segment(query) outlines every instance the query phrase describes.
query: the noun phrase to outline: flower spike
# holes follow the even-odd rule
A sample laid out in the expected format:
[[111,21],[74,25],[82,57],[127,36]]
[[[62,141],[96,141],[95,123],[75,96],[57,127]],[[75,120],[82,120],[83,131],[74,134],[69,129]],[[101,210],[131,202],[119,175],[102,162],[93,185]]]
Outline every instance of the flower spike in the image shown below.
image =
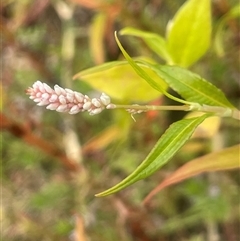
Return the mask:
[[42,81],[37,81],[32,85],[34,86],[27,88],[26,93],[31,96],[29,98],[36,102],[38,106],[46,106],[46,109],[53,110],[60,112],[67,112],[70,114],[76,114],[80,112],[88,111],[90,115],[100,114],[104,109],[111,109],[115,107],[111,102],[110,97],[103,93],[99,98],[94,98],[92,99],[86,95],[66,88],[65,89],[55,84],[54,89],[53,89],[45,83],[40,82]]
[[191,106],[187,105],[179,106],[165,106],[143,105],[134,104],[132,105],[120,105],[111,103],[110,97],[103,92],[100,97],[91,99],[90,97],[79,92],[77,92],[67,88],[63,88],[57,85],[52,88],[45,83],[38,80],[30,87],[26,90],[26,94],[28,94],[30,99],[37,103],[38,106],[46,106],[46,109],[53,110],[60,112],[66,112],[70,114],[75,114],[86,111],[91,115],[95,115],[101,113],[105,109],[124,109],[131,114],[131,116],[135,122],[133,115],[138,114],[152,110],[159,110],[157,111],[166,110],[170,110],[189,111],[193,109],[195,110],[201,111],[201,109],[196,109],[196,102]]

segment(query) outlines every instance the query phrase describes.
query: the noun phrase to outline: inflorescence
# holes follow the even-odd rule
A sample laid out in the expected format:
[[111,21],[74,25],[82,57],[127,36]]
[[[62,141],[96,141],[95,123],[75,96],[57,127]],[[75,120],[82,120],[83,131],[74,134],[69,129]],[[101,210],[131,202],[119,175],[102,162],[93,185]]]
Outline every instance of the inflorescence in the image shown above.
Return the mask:
[[65,88],[65,89],[55,84],[54,89],[53,89],[45,83],[40,82],[42,81],[37,81],[32,85],[34,86],[27,88],[26,93],[31,96],[29,98],[36,102],[38,106],[46,106],[46,109],[53,110],[60,112],[67,112],[70,114],[76,114],[80,112],[88,111],[90,115],[99,114],[102,110],[107,109],[114,109],[115,105],[111,103],[111,100],[109,96],[103,93],[101,95],[99,98],[92,98],[92,99],[88,96],[78,92]]
[[[40,81],[36,81],[33,85],[34,86],[27,88],[26,93],[31,96],[29,98],[36,102],[38,106],[46,106],[46,108],[50,110],[54,110],[60,112],[66,112],[70,114],[75,114],[86,111],[91,115],[99,114],[105,109],[114,109],[119,108],[124,109],[129,112],[134,120],[133,115],[152,110],[172,110],[187,111],[192,110],[192,106],[187,105],[177,106],[165,106],[143,105],[134,104],[132,105],[118,105],[111,103],[110,97],[103,92],[99,98],[91,98],[87,95],[72,90],[67,88],[63,88],[57,85],[52,88],[48,85]],[[196,104],[193,103],[195,108]]]

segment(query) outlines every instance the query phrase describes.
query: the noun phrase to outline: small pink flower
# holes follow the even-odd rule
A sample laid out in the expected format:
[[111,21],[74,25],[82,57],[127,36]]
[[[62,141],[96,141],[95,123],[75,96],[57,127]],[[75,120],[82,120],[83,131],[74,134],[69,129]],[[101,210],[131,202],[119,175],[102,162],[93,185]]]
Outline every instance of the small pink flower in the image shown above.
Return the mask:
[[26,93],[31,96],[29,98],[36,102],[38,106],[46,106],[47,109],[51,110],[55,110],[59,112],[67,112],[70,114],[75,114],[79,112],[88,111],[90,115],[94,115],[100,113],[104,109],[112,109],[116,107],[111,102],[110,97],[103,93],[99,98],[95,98],[91,99],[86,95],[66,88],[64,89],[56,84],[53,89],[45,83],[39,82],[41,81],[37,81],[32,85],[34,86],[27,88]]

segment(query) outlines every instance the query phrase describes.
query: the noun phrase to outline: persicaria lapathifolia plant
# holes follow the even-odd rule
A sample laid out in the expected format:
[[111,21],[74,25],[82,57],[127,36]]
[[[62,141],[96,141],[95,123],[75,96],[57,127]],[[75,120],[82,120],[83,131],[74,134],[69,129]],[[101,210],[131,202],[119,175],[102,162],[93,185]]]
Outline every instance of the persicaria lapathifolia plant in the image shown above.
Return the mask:
[[[46,106],[47,109],[51,110],[55,110],[59,112],[66,112],[70,114],[75,114],[86,111],[91,115],[99,114],[102,110],[107,109],[124,108],[131,114],[135,114],[150,110],[195,110],[198,108],[202,111],[211,112],[195,118],[185,119],[176,122],[169,127],[146,158],[135,171],[122,181],[113,187],[101,193],[97,194],[97,196],[105,196],[116,192],[132,184],[137,181],[147,177],[155,172],[171,158],[185,143],[191,136],[197,127],[199,125],[207,118],[216,114],[219,115],[226,116],[226,113],[233,117],[233,112],[237,118],[239,113],[237,109],[233,109],[224,107],[203,105],[196,103],[179,106],[172,106],[130,105],[118,105],[111,103],[110,97],[105,94],[101,94],[99,98],[91,98],[81,93],[55,85],[53,89],[45,83],[38,81],[31,86],[26,91],[30,98],[40,106]],[[227,165],[227,168],[235,168],[238,166],[238,158],[233,159],[233,153]],[[220,170],[226,168],[226,164],[220,161],[217,165],[213,163],[213,168]],[[216,160],[212,157],[211,160],[207,160],[207,169],[210,166],[209,161]],[[224,156],[224,150],[222,155]],[[203,167],[201,163],[201,168]]]
[[[125,109],[132,115],[152,110],[170,110],[193,111],[204,112],[199,116],[191,118],[179,120],[171,125],[160,138],[154,147],[142,163],[127,177],[113,187],[95,196],[105,196],[115,193],[132,184],[151,175],[170,160],[173,156],[186,142],[192,135],[198,126],[206,119],[213,116],[228,117],[240,120],[239,110],[231,104],[222,91],[208,81],[186,69],[178,66],[153,64],[144,60],[133,60],[128,54],[123,47],[115,34],[117,43],[127,61],[117,61],[92,68],[87,73],[100,73],[114,67],[131,66],[136,73],[150,85],[144,86],[144,91],[152,90],[150,86],[161,94],[163,94],[169,98],[184,105],[168,106],[140,105],[136,104],[132,105],[119,105],[111,102],[110,97],[103,93],[97,98],[93,98],[78,92],[55,85],[53,89],[45,83],[38,81],[34,83],[32,87],[29,87],[26,91],[30,98],[40,106],[44,106],[48,109],[71,114],[75,114],[86,111],[91,115],[99,114],[105,109],[112,109],[121,108]],[[205,168],[201,167],[200,171],[209,171],[222,170],[239,167],[238,153],[236,148],[230,153],[231,157],[227,156],[227,165],[223,160],[213,164],[211,169],[209,163],[216,161],[211,155],[211,160],[207,159]],[[172,89],[180,95],[182,99],[176,97],[167,92],[167,87]],[[153,78],[146,70],[151,70],[158,79]],[[229,151],[223,151],[220,156],[229,155]],[[138,32],[141,35],[146,35]]]

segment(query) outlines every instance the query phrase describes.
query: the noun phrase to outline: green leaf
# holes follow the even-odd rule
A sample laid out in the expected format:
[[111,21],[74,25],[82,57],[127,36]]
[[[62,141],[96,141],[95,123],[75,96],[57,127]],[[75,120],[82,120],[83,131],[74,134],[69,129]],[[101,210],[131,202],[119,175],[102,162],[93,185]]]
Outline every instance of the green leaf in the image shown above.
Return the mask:
[[154,69],[161,79],[162,79],[174,90],[187,100],[187,101],[194,102],[201,104],[234,108],[234,106],[228,101],[223,92],[206,80],[202,78],[198,75],[183,68],[177,66],[157,65],[151,68]]
[[188,0],[179,10],[170,24],[168,33],[167,34],[167,41],[169,53],[170,53],[175,64],[177,64],[183,67],[187,67],[191,65],[196,62],[199,58],[203,56],[207,50],[210,44],[211,38],[211,15],[210,0]]
[[[134,70],[128,63],[127,61],[113,61],[115,62],[106,63],[80,72],[73,77],[75,79],[79,79],[87,83],[96,89],[107,94],[113,98],[118,99],[124,101],[150,101],[156,99],[162,94],[150,87]],[[148,76],[152,78],[157,80],[162,89],[167,89],[167,84],[159,78],[155,72],[148,68],[143,67]]]
[[[115,38],[118,45],[125,58],[126,58],[128,62],[139,76],[145,80],[146,80],[149,85],[153,88],[157,90],[165,95],[169,98],[173,100],[177,101],[181,103],[188,104],[187,102],[183,100],[173,96],[167,92],[165,90],[163,85],[162,84],[162,79],[160,83],[158,80],[159,79],[154,79],[142,68],[130,57],[121,44],[117,36],[117,34],[115,31]],[[148,69],[151,64],[145,61],[141,61],[140,64],[143,63],[142,66],[147,68],[145,69]]]
[[222,40],[223,40],[223,36],[224,27],[229,20],[233,18],[239,17],[240,15],[240,5],[236,5],[238,6],[233,7],[229,12],[222,17],[217,27],[214,43],[214,46],[217,53],[220,57],[224,56],[224,48]]
[[172,124],[156,144],[155,146],[146,158],[137,168],[137,169],[122,181],[113,187],[107,190],[96,195],[97,196],[104,196],[112,194],[119,191],[128,186],[136,182],[149,176],[158,170],[162,166],[167,163],[170,159],[185,143],[191,136],[198,125],[203,122],[206,118],[210,116],[208,113],[204,115],[196,118],[186,119],[181,120]]
[[142,38],[149,48],[170,64],[172,63],[171,57],[169,53],[167,48],[167,44],[165,39],[159,35],[154,33],[143,31],[134,28],[128,27],[123,29],[120,32],[121,35],[128,35]]

